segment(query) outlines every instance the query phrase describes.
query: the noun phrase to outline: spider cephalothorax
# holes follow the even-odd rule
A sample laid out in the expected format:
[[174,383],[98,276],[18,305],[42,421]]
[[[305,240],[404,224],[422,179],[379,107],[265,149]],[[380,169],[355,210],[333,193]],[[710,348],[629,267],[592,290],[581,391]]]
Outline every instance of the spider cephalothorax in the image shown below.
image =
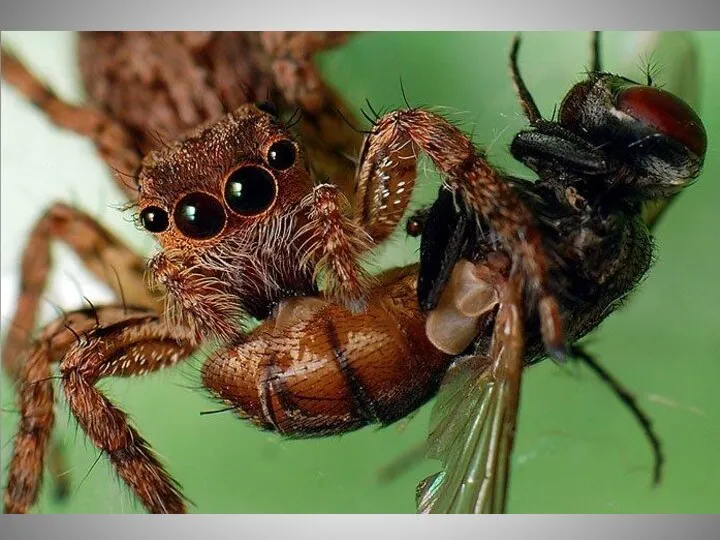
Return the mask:
[[317,293],[310,260],[300,265],[302,237],[299,230],[309,221],[306,199],[314,187],[300,148],[291,134],[277,118],[253,105],[245,105],[236,111],[164,149],[152,153],[144,159],[139,178],[138,210],[140,223],[157,238],[163,250],[150,261],[151,276],[168,292],[170,312],[183,323],[198,329],[201,334],[229,338],[237,332],[237,322],[244,314],[265,319],[271,306],[284,297]]

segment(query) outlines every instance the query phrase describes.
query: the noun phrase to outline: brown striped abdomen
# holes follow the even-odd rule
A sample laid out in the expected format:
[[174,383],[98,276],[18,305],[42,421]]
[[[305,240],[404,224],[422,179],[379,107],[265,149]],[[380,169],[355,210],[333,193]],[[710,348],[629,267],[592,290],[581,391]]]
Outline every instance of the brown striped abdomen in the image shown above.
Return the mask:
[[300,298],[283,301],[274,319],[266,321],[242,344],[229,347],[210,358],[203,369],[203,382],[219,397],[238,408],[239,413],[261,427],[292,436],[320,436],[349,431],[371,423],[388,424],[405,416],[433,396],[451,358],[435,349],[426,338],[424,323],[416,298],[415,286],[417,274],[412,268],[387,272],[382,278],[383,284],[374,291],[364,312],[353,314],[344,307],[316,298]]

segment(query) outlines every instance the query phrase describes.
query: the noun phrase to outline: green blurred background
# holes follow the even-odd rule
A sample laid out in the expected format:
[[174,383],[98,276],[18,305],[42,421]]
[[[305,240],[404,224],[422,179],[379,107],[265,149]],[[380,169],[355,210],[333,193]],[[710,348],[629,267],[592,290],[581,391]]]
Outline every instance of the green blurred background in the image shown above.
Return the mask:
[[[627,411],[603,384],[581,366],[560,369],[548,361],[525,373],[508,511],[518,513],[573,512],[720,512],[720,353],[719,285],[720,173],[720,65],[714,57],[720,48],[720,31],[690,35],[699,50],[700,111],[710,138],[704,175],[674,205],[657,230],[658,261],[627,307],[612,316],[590,339],[590,350],[633,391],[654,420],[668,459],[661,487],[650,489],[651,455],[647,442]],[[192,511],[210,513],[323,512],[414,512],[415,483],[440,467],[436,462],[422,461],[390,483],[379,482],[379,470],[422,442],[426,434],[429,405],[408,421],[382,430],[368,428],[342,437],[292,442],[258,431],[228,414],[198,415],[217,406],[191,386],[198,386],[196,366],[185,366],[141,379],[103,381],[102,388],[131,415],[142,434],[152,443],[194,504]],[[441,112],[462,124],[503,168],[528,175],[506,155],[511,136],[525,125],[510,84],[507,59],[511,33],[375,33],[358,36],[345,47],[319,58],[326,76],[357,109],[368,97],[375,108],[401,107],[400,76],[411,104],[448,107]],[[2,87],[2,229],[3,325],[16,290],[18,252],[29,227],[49,201],[58,198],[78,203],[148,254],[153,244],[110,205],[120,202],[91,146],[74,135],[58,132],[12,90]],[[97,454],[61,406],[57,428],[67,448],[73,483],[72,497],[64,504],[54,502],[47,481],[38,512],[104,513],[141,511],[101,458],[95,466]],[[547,117],[588,65],[589,37],[588,33],[526,33],[520,56],[521,72]],[[606,68],[637,78],[648,59],[659,67],[658,78],[677,91],[693,94],[686,51],[687,34],[666,34],[646,52],[652,34],[608,33],[605,37]],[[3,40],[69,99],[80,99],[81,92],[73,65],[73,36],[60,33],[3,33]],[[107,291],[97,290],[73,259],[61,250],[57,282],[50,297],[68,307],[79,306],[79,291],[66,283],[70,274],[93,300],[107,298]],[[1,423],[3,483],[17,417],[10,384],[3,378]],[[417,243],[400,237],[378,260],[383,266],[414,260]],[[429,201],[437,184],[429,182],[415,202]]]

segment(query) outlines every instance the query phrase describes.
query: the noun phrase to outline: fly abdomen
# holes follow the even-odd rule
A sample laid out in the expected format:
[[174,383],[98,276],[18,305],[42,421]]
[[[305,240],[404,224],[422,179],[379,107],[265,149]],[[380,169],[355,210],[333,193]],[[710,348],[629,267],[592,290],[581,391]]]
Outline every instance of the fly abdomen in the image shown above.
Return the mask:
[[369,298],[367,309],[361,313],[352,313],[343,307],[311,298],[289,300],[280,306],[274,318],[265,322],[254,332],[251,340],[224,350],[208,360],[203,370],[204,383],[223,400],[237,407],[239,413],[261,427],[296,437],[322,436],[350,431],[372,423],[389,424],[411,412],[433,395],[450,358],[433,347],[425,335],[424,321],[415,298],[415,274],[411,273],[399,281],[381,288],[381,293]]

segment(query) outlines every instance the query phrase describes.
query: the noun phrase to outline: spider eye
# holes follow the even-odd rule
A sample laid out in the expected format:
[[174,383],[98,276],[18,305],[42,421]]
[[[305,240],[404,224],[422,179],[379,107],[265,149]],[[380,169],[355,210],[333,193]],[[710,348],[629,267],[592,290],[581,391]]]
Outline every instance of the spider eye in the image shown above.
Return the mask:
[[256,106],[258,109],[275,117],[278,117],[279,113],[278,106],[277,108],[276,104],[270,101],[262,101],[264,102],[257,103]]
[[168,228],[169,222],[168,213],[162,208],[155,206],[148,206],[141,211],[140,216],[140,221],[143,227],[148,231],[152,233],[160,233],[164,231]]
[[618,109],[638,120],[656,129],[664,135],[675,140],[700,157],[704,157],[707,147],[707,136],[702,121],[690,106],[673,94],[655,87],[634,86],[621,90],[616,97],[616,105]]
[[226,221],[224,208],[218,200],[207,194],[198,192],[186,195],[178,203],[174,211],[174,219],[177,227],[186,236],[193,239],[206,239],[214,236],[220,232],[224,226]]
[[417,237],[421,235],[423,231],[424,227],[424,223],[419,219],[415,217],[412,217],[408,219],[406,226],[406,231],[409,236],[413,237]]
[[228,176],[224,192],[226,202],[233,211],[241,215],[248,216],[260,214],[269,208],[275,200],[277,191],[275,180],[269,172],[262,168],[254,166],[245,166],[237,169]]
[[268,152],[267,159],[269,165],[275,169],[282,170],[289,168],[294,164],[297,154],[294,143],[289,140],[281,140],[272,144]]

